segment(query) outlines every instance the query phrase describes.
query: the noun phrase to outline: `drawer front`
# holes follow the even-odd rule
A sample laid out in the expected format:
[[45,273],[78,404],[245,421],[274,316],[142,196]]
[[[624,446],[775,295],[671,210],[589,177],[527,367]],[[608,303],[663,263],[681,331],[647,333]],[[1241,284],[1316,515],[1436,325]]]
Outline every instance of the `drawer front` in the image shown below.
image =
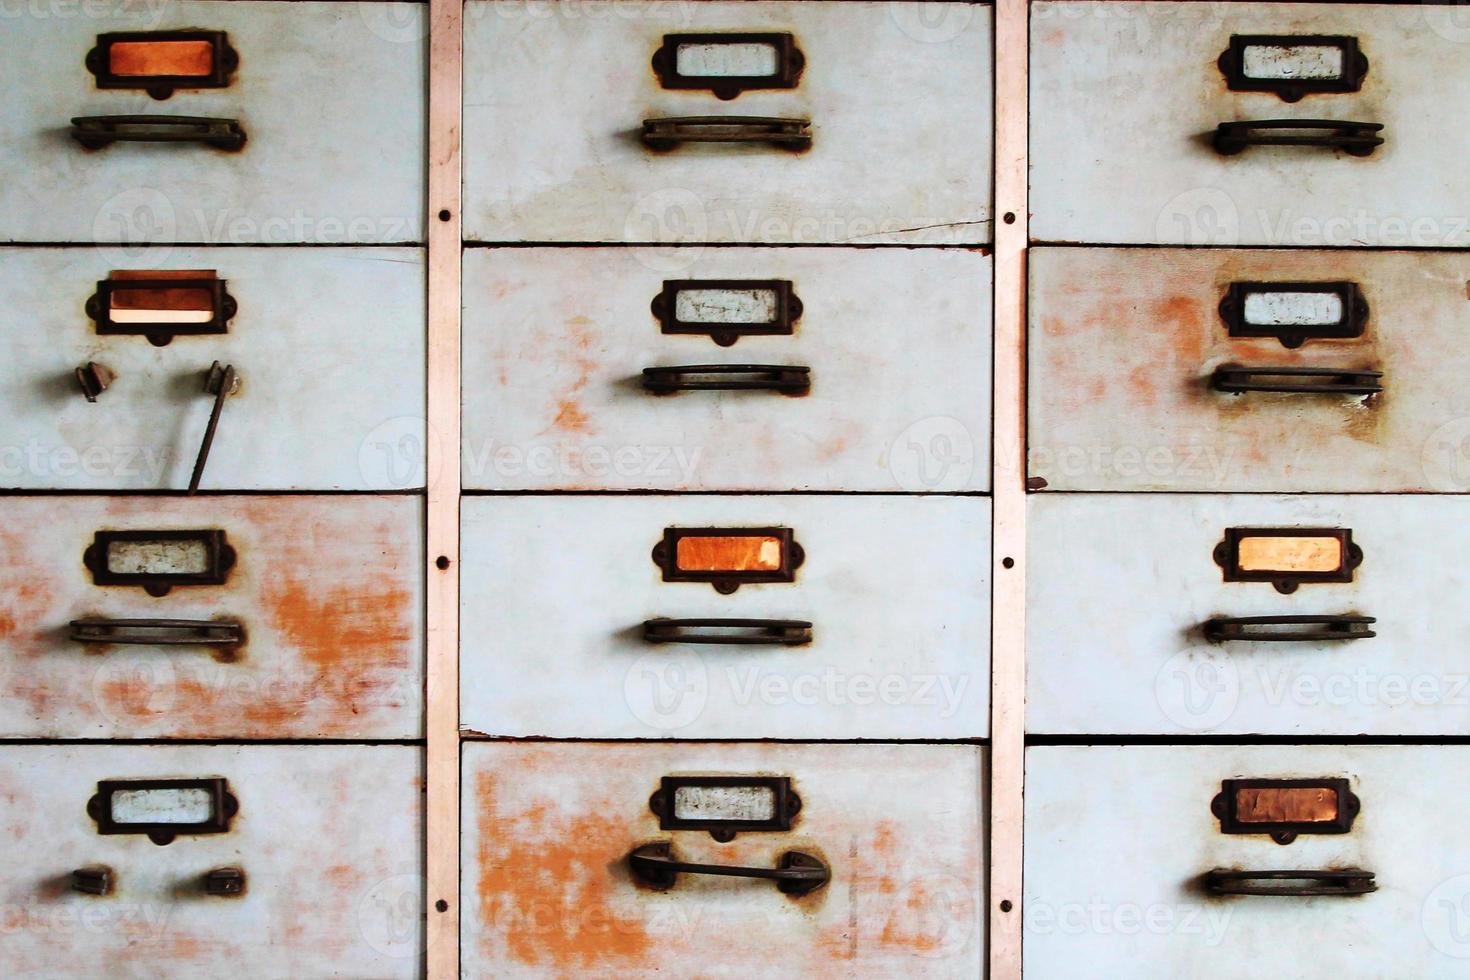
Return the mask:
[[[1454,121],[1470,112],[1470,70],[1463,56],[1463,30],[1450,11],[1422,5],[1289,3],[1049,2],[1033,6],[1031,72],[1031,235],[1038,240],[1133,244],[1443,247],[1470,244],[1470,230],[1458,176],[1470,138]],[[1269,145],[1256,140],[1303,138],[1303,145]],[[1261,128],[1280,120],[1290,129]]]
[[[136,248],[150,243],[203,242],[218,244],[373,244],[424,240],[424,9],[409,3],[257,2],[220,3],[168,0],[144,8],[119,5],[77,16],[13,16],[0,46],[0,75],[11,109],[0,123],[0,168],[10,176],[0,188],[0,240],[24,242],[120,242]],[[179,117],[215,119],[208,142],[143,142],[126,139],[141,127],[99,123],[122,140],[90,149],[68,134],[73,118],[141,116],[150,130]],[[177,40],[170,31],[212,35],[210,40]],[[156,99],[159,78],[175,78],[178,87],[165,86]],[[177,57],[196,48],[192,65]]]
[[[978,977],[984,948],[981,784],[984,750],[976,746],[818,745],[716,745],[469,743],[464,750],[463,858],[464,976],[478,978],[673,975],[731,979],[758,975],[872,977]],[[636,877],[630,859],[634,849],[664,845],[669,860],[762,869],[782,867],[783,857],[828,871],[826,883],[796,882],[805,893],[783,893],[776,881],[677,872],[671,886]],[[688,810],[718,818],[768,816],[794,793],[800,810],[768,831],[738,833],[722,844],[713,829],[685,829]],[[679,829],[664,829],[650,797],[671,777],[725,776],[713,786],[671,786]],[[730,778],[773,776],[786,790],[732,786]]]
[[1470,358],[1459,338],[1466,319],[1470,257],[1451,253],[1171,250],[1037,249],[1030,261],[1030,474],[1055,490],[1154,490],[1330,492],[1465,491],[1470,485],[1463,444],[1470,430],[1470,396],[1462,383]]
[[98,498],[48,496],[8,498],[0,542],[0,656],[3,660],[0,736],[29,738],[418,738],[422,728],[422,502],[414,497]]
[[[155,977],[417,977],[422,950],[421,750],[407,746],[126,746],[9,746],[0,752],[0,774],[7,800],[7,873],[0,889],[6,914],[5,975],[30,980],[62,976]],[[195,833],[219,814],[218,797],[199,787],[109,787],[99,794],[101,781],[222,780],[236,807],[225,830]],[[222,895],[205,890],[207,874],[237,868],[245,875],[243,892]],[[163,847],[135,831],[141,822],[192,824]],[[72,890],[73,871],[93,871],[81,880],[107,884],[107,895]],[[88,810],[94,795],[109,801],[96,818]]]
[[[988,489],[991,318],[989,257],[959,250],[712,249],[679,251],[676,265],[654,269],[626,249],[470,250],[465,259],[464,485],[482,489],[583,489],[964,491]],[[709,380],[762,385],[750,390],[690,389]],[[762,369],[709,377],[708,365]]]
[[[611,16],[540,16],[520,3],[474,0],[465,7],[465,238],[475,241],[742,243],[980,243],[990,240],[991,22],[989,6],[966,3],[940,9],[920,2],[784,2],[620,3]],[[717,117],[733,142],[684,141],[698,132],[678,131],[678,142],[664,141],[665,120]],[[768,142],[770,130],[789,132],[797,142]],[[738,71],[757,88],[726,82]]]
[[[1463,976],[1468,955],[1466,894],[1470,887],[1470,847],[1457,829],[1468,797],[1462,782],[1446,777],[1468,762],[1464,746],[1214,746],[1034,747],[1027,749],[1024,948],[1026,975],[1039,977],[1094,976],[1166,980],[1198,976],[1243,980],[1261,977],[1419,977],[1440,980]],[[1359,809],[1346,832],[1326,833],[1341,795],[1312,793],[1313,807],[1280,807],[1305,820],[1294,840],[1284,846],[1240,816],[1276,817],[1277,806],[1243,807],[1241,791],[1224,780],[1344,780]],[[1364,895],[1276,896],[1211,894],[1202,877],[1216,869],[1229,872],[1351,870],[1373,872],[1378,890]],[[1224,821],[1211,810],[1220,795],[1236,801]],[[1338,812],[1351,814],[1351,799]]]
[[[493,735],[575,737],[789,738],[982,737],[988,732],[990,507],[984,498],[764,497],[503,497],[466,499],[463,508],[461,721],[470,730]],[[788,571],[735,550],[752,543],[799,557]],[[705,624],[644,623],[688,619],[758,620],[736,631]],[[705,532],[706,538],[668,544],[669,530]],[[787,633],[789,623],[807,623],[809,635]],[[714,560],[700,560],[699,546],[716,551]],[[688,642],[714,632],[722,642]],[[730,632],[764,642],[731,642]]]
[[[24,489],[117,490],[183,489],[188,486],[218,394],[206,389],[212,363],[232,366],[238,379],[221,404],[217,430],[200,480],[202,489],[394,490],[423,485],[425,333],[423,252],[415,249],[180,249],[146,250],[132,258],[101,249],[12,249],[0,254],[0,288],[6,297],[0,325],[0,485]],[[76,374],[91,363],[106,371],[105,387],[89,402]]]
[[[1034,495],[1029,502],[1028,725],[1035,732],[1058,734],[1470,735],[1470,675],[1453,638],[1470,628],[1458,558],[1470,545],[1470,502],[1462,497],[1192,495]],[[1258,617],[1309,617],[1305,622],[1237,622]]]

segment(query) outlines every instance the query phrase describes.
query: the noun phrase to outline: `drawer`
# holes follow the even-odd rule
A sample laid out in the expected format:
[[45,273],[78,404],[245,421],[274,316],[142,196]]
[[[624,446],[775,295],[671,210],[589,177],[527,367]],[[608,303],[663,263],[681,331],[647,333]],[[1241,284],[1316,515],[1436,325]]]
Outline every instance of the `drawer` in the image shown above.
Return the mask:
[[[461,719],[469,730],[492,735],[573,737],[794,738],[981,738],[988,732],[990,506],[986,498],[849,496],[591,497],[467,497],[462,507],[461,638]],[[729,628],[696,620],[747,620]]]
[[[1024,949],[1026,974],[1035,977],[1125,977],[1156,980],[1206,976],[1228,980],[1281,977],[1410,977],[1441,980],[1465,976],[1470,845],[1456,830],[1469,798],[1462,782],[1446,776],[1470,762],[1465,746],[1211,746],[1035,747],[1027,748]],[[1216,894],[1212,889],[1296,886],[1352,890],[1342,871],[1372,873],[1377,890],[1367,894],[1288,895]],[[1317,881],[1236,879],[1206,886],[1205,874],[1215,872],[1338,872]],[[1294,841],[1278,845],[1268,828],[1280,817],[1293,817]],[[1259,785],[1280,780],[1304,781],[1305,786]],[[1255,786],[1226,785],[1227,780],[1255,781]]]
[[1031,235],[1038,240],[1126,244],[1442,247],[1470,245],[1470,222],[1460,190],[1460,163],[1470,151],[1470,135],[1454,122],[1470,112],[1470,69],[1463,56],[1464,29],[1450,8],[1393,4],[1109,2],[1036,3],[1031,16]]
[[[983,973],[983,748],[971,745],[550,744],[477,742],[465,745],[462,855],[463,975],[468,978],[697,976],[711,978],[834,976],[875,980],[897,977],[973,978]],[[803,877],[787,882],[675,872],[653,863],[668,861],[799,872]]]
[[464,231],[467,241],[822,244],[827,243],[986,243],[991,237],[991,18],[989,5],[909,2],[784,2],[618,3],[608,16],[543,16],[520,2],[470,0],[465,24]]
[[[18,980],[94,976],[137,978],[196,976],[236,978],[416,977],[422,955],[421,750],[410,746],[10,746],[0,750],[0,779],[6,798],[7,873],[0,887],[5,912],[5,976]],[[230,893],[233,874],[209,875],[228,868],[243,872],[243,890]],[[77,892],[72,882],[108,893]]]
[[[1463,497],[1196,495],[1066,495],[1030,497],[1028,592],[1028,727],[1053,734],[1467,735],[1470,731],[1470,680],[1455,638],[1470,631],[1470,614],[1458,558],[1470,545],[1470,500]],[[1257,618],[1308,617],[1304,622],[1238,622]]]
[[[669,253],[675,264],[656,269],[625,248],[469,250],[465,255],[464,404],[464,483],[478,489],[585,489],[961,491],[988,490],[990,409],[991,259],[977,250],[695,249]],[[699,389],[707,383],[759,386],[740,390]]]
[[[237,379],[220,405],[219,421],[200,484],[203,489],[269,490],[394,490],[424,485],[425,271],[422,249],[144,249],[135,258],[92,248],[0,250],[0,393],[0,486],[25,489],[112,490],[185,489],[190,480],[218,393],[208,389],[212,364],[233,367]],[[76,375],[90,363],[101,366],[107,386],[90,403]]]
[[[76,16],[12,16],[0,45],[0,78],[11,108],[0,122],[0,167],[9,177],[0,188],[0,240],[22,242],[120,242],[137,251],[149,243],[274,244],[376,244],[424,240],[425,58],[426,10],[412,3],[367,3],[162,0],[144,7],[117,3]],[[114,142],[89,148],[73,136],[75,119],[103,120],[82,125],[82,139]],[[178,120],[214,120],[203,127]]]
[[7,497],[0,538],[0,716],[0,738],[419,738],[422,730],[422,501],[413,497],[249,497],[147,498]]
[[1470,432],[1470,393],[1463,384],[1470,357],[1460,340],[1469,310],[1470,255],[1455,253],[1176,250],[1034,249],[1030,263],[1030,475],[1054,490],[1286,491],[1301,492],[1461,491],[1470,489],[1470,469],[1464,447]]

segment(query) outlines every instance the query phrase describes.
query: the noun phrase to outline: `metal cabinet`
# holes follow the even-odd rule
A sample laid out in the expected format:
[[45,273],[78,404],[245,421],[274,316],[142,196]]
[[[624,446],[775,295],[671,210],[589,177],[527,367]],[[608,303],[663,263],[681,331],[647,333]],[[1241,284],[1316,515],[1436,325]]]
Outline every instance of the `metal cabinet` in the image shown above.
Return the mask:
[[972,491],[988,489],[990,406],[990,259],[977,250],[687,248],[666,253],[658,264],[626,248],[469,249],[465,257],[464,392],[464,482],[476,489],[554,489]]
[[576,737],[811,738],[971,738],[988,733],[990,507],[984,497],[758,496],[467,497],[463,505],[461,721],[468,729],[491,735]]
[[470,742],[464,746],[462,888],[464,915],[463,975],[469,977],[646,976],[654,972],[707,977],[802,976],[971,978],[979,974],[985,941],[981,828],[984,749],[971,745],[554,744]]
[[1461,163],[1470,149],[1470,137],[1455,122],[1470,110],[1470,69],[1463,56],[1464,28],[1451,9],[1429,5],[1281,3],[1043,2],[1031,7],[1031,235],[1035,240],[1130,244],[1441,247],[1470,245],[1470,223],[1463,204]]
[[603,15],[542,14],[533,6],[499,0],[471,0],[465,11],[465,238],[485,242],[973,244],[990,240],[991,94],[989,5],[906,2],[783,2],[621,3]]
[[241,245],[304,243],[322,245],[414,242],[424,239],[425,113],[423,104],[425,9],[410,3],[369,3],[165,0],[145,7],[118,5],[76,16],[13,16],[0,43],[0,77],[10,109],[0,121],[0,166],[8,176],[0,188],[0,240],[20,242],[112,242],[134,247],[182,242]]
[[[215,977],[416,977],[423,956],[420,751],[410,746],[8,746],[0,750],[7,866],[0,893],[7,917],[3,951],[6,977],[106,976],[126,979],[199,975]],[[373,832],[361,829],[369,813]]]

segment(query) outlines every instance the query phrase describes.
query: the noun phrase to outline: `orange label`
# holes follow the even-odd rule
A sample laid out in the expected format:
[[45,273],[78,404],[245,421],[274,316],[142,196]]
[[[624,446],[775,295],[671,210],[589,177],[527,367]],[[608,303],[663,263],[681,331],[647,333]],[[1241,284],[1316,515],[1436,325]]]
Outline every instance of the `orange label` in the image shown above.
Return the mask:
[[147,41],[115,42],[109,46],[109,67],[112,74],[119,76],[146,77],[170,76],[205,77],[212,74],[214,63],[214,44],[206,40],[171,40],[167,41]]
[[779,538],[764,536],[686,536],[678,539],[676,553],[676,567],[682,571],[723,572],[744,571],[778,571],[782,565],[782,547]]

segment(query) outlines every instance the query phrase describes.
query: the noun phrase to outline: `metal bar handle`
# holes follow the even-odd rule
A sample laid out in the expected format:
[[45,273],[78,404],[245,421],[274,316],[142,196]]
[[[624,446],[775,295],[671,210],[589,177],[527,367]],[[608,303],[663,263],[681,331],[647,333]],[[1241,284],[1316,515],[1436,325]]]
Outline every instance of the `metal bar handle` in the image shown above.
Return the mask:
[[1382,371],[1311,367],[1258,367],[1220,366],[1213,371],[1211,382],[1215,390],[1227,393],[1266,392],[1340,395],[1367,395],[1383,392]]
[[1240,641],[1263,642],[1291,642],[1352,640],[1376,637],[1376,632],[1369,627],[1376,622],[1375,617],[1358,615],[1288,615],[1284,616],[1221,617],[1209,619],[1203,625],[1204,636],[1211,642]]
[[1363,895],[1376,891],[1375,873],[1355,868],[1330,870],[1294,870],[1238,871],[1215,869],[1203,875],[1203,887],[1209,895],[1222,895],[1308,897],[1339,897]]
[[204,389],[206,393],[215,395],[211,412],[191,477],[188,491],[191,495],[197,492],[212,445],[225,399],[233,392],[238,382],[238,376],[232,365],[221,366],[220,362],[214,361],[207,374]]
[[1385,141],[1379,134],[1384,127],[1378,123],[1336,120],[1298,119],[1270,119],[1225,122],[1218,125],[1213,137],[1213,146],[1220,155],[1235,155],[1250,146],[1308,146],[1341,149],[1351,155],[1362,157],[1370,156]]
[[792,150],[804,150],[811,146],[810,120],[802,118],[739,116],[688,116],[645,119],[642,124],[642,141],[653,150],[670,150],[684,143],[761,143]]
[[657,888],[668,888],[675,884],[679,873],[751,878],[775,881],[779,890],[785,894],[799,896],[823,887],[830,880],[831,874],[827,865],[815,856],[800,851],[788,851],[782,854],[776,868],[763,868],[683,862],[673,858],[671,843],[659,842],[636,847],[630,854],[628,860],[633,874],[644,883]]
[[101,149],[115,142],[197,143],[232,152],[241,149],[246,141],[246,135],[238,120],[228,118],[149,115],[76,116],[71,119],[73,139],[88,149]]
[[809,393],[811,386],[810,367],[754,364],[702,364],[644,368],[642,374],[642,385],[649,393],[664,394],[679,391],[766,390],[789,395],[803,395]]
[[812,623],[807,621],[767,619],[712,618],[677,619],[658,618],[643,622],[643,637],[645,642],[659,644],[672,643],[724,645],[801,645],[812,642]]
[[135,619],[116,619],[93,617],[71,621],[69,625],[69,638],[75,642],[98,644],[145,645],[155,646],[190,645],[220,647],[234,647],[244,643],[244,628],[237,620],[195,620],[143,618]]

